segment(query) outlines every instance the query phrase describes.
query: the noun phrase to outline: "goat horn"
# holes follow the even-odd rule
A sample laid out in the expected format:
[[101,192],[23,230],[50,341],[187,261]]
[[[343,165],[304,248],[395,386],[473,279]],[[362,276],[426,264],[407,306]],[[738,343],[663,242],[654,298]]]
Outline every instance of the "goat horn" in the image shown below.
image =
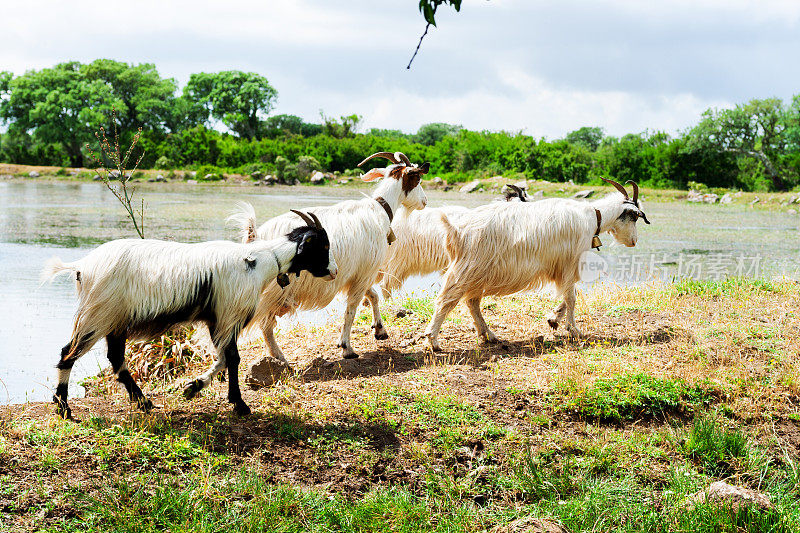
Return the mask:
[[604,178],[601,177],[601,180],[614,186],[619,192],[623,194],[624,198],[627,199],[629,198],[628,194],[624,187],[619,183],[613,180],[608,179]]
[[315,226],[319,229],[323,229],[321,223],[316,215],[312,212],[308,212],[309,216],[314,220]]
[[308,226],[313,227],[315,226],[314,221],[306,214],[298,210],[293,209],[289,210],[301,217]]
[[377,157],[381,157],[387,159],[392,162],[396,164],[401,163],[397,158],[395,154],[390,152],[378,152],[371,155],[359,163],[357,166],[361,166],[368,161],[372,159]]
[[411,167],[413,166],[409,159],[404,153],[400,152],[395,152],[394,157],[403,162],[407,166]]
[[626,180],[626,185],[630,184],[632,186],[633,194],[633,203],[637,205],[638,208],[638,199],[639,191],[638,184],[632,180],[628,180],[627,182]]
[[[507,187],[511,190],[516,193],[516,196],[521,200],[519,201],[525,202],[525,194],[523,190],[519,187],[515,185],[511,184],[506,184],[506,188]],[[513,198],[513,194],[507,194],[507,199]]]

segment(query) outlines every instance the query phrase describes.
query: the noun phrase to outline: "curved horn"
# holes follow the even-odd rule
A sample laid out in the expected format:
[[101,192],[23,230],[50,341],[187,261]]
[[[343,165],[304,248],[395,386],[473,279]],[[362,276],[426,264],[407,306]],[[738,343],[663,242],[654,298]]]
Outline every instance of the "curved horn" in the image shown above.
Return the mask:
[[299,210],[291,209],[290,211],[296,214],[301,217],[308,226],[313,227],[315,226],[314,221],[307,215]]
[[632,186],[633,194],[633,198],[632,198],[634,205],[635,203],[638,207],[638,199],[639,191],[638,184],[632,180],[628,180],[627,182],[626,180],[626,185],[630,184]]
[[[526,202],[524,191],[519,187],[515,185],[511,184],[506,184],[506,186],[514,192],[521,202]],[[511,199],[514,195],[507,192],[507,199]]]
[[400,163],[401,161],[397,159],[394,153],[388,152],[378,152],[371,155],[359,163],[357,166],[361,166],[368,161],[372,159],[377,157],[381,157],[387,159],[392,162],[396,164]]
[[317,229],[323,229],[321,223],[316,215],[312,212],[308,212],[308,214],[313,220]]
[[406,155],[401,152],[395,152],[394,157],[401,161],[406,164],[405,165],[410,167],[413,166],[409,159]]
[[614,186],[619,192],[623,194],[624,198],[627,199],[629,198],[628,194],[624,187],[616,181],[604,178],[601,177],[601,180]]

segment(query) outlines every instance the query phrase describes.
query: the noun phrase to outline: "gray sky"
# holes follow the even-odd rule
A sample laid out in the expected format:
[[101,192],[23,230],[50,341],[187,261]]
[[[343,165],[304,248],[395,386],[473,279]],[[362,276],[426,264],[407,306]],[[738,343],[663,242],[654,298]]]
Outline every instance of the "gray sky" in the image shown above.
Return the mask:
[[800,92],[800,0],[465,0],[460,14],[448,9],[440,13],[410,71],[404,69],[425,26],[415,0],[314,0],[191,2],[167,0],[100,1],[4,0],[2,10],[6,22],[0,36],[0,69],[19,73],[73,59],[87,62],[100,57],[156,64],[162,76],[175,77],[182,86],[192,72],[238,69],[257,72],[267,77],[280,93],[275,113],[292,113],[317,122],[320,110],[332,116],[355,113],[364,116],[364,128],[381,127],[413,131],[427,122],[455,122],[471,129],[510,130],[554,139],[581,126],[601,126],[612,136],[649,129],[673,132],[695,124],[703,109],[774,96],[787,100]]

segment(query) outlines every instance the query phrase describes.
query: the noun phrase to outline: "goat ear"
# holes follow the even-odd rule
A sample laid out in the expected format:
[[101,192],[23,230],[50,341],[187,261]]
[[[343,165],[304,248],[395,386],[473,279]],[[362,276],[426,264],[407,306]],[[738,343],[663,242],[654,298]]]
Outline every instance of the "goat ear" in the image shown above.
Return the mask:
[[430,168],[430,163],[428,162],[424,162],[423,164],[418,167],[422,172],[422,173],[426,174],[429,172]]
[[376,179],[384,177],[384,173],[385,169],[380,168],[372,169],[362,176],[362,180],[366,182],[370,182]]

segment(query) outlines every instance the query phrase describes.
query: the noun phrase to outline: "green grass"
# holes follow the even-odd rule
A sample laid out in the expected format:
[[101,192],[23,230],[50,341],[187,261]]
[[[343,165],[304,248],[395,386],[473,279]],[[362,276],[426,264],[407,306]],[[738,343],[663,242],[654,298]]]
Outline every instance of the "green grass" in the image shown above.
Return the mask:
[[267,483],[261,478],[243,470],[238,472],[215,472],[215,482],[209,485],[199,473],[183,477],[143,476],[129,480],[118,479],[100,495],[85,501],[86,509],[81,517],[68,522],[56,531],[175,532],[191,531],[204,532],[231,531],[246,532],[278,531],[282,532],[329,531],[355,532],[476,531],[485,520],[474,505],[450,503],[447,511],[443,510],[442,502],[430,502],[414,496],[402,488],[374,490],[354,502],[342,497],[329,497],[323,492]]
[[583,418],[605,422],[617,422],[642,418],[652,418],[684,410],[690,410],[695,406],[709,403],[712,398],[711,392],[701,387],[691,386],[680,380],[656,378],[645,374],[623,374],[607,379],[599,379],[583,390],[577,390],[568,386],[552,391],[550,397],[557,410],[571,412]]
[[783,292],[780,286],[768,281],[759,279],[731,277],[720,281],[710,280],[697,280],[686,278],[676,281],[665,290],[672,296],[677,296],[691,295],[707,297],[736,296],[753,292],[766,292],[779,293]]
[[683,445],[683,451],[685,455],[696,462],[706,471],[710,473],[732,473],[735,469],[734,465],[747,459],[750,450],[746,436],[739,429],[732,427],[721,419],[712,414],[695,419]]
[[418,320],[425,322],[430,320],[434,312],[435,306],[433,297],[422,297],[418,298],[410,297],[403,302],[403,308],[411,310]]

